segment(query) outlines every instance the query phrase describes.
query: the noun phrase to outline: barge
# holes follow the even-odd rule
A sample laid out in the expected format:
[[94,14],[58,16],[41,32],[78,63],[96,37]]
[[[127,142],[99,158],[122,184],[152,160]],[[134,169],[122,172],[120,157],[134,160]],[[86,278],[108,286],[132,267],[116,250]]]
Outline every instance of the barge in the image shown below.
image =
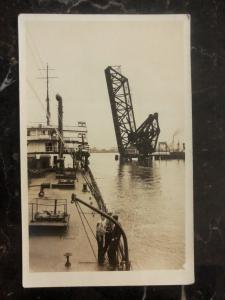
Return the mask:
[[[62,97],[57,94],[58,108],[58,126],[48,124],[32,124],[27,128],[28,172],[29,224],[29,236],[30,272],[37,272],[74,271],[119,270],[130,270],[130,266],[126,234],[115,216],[107,208],[89,165],[89,147],[87,139],[87,129],[85,121],[80,122],[75,126],[63,126],[62,105]],[[104,219],[105,224],[111,224],[111,228],[119,228],[119,236],[118,241],[113,250],[116,255],[116,264],[112,265],[110,261],[110,242],[108,248],[104,248],[103,261],[99,259],[100,248],[96,233],[97,225]],[[65,265],[65,256],[67,260]]]

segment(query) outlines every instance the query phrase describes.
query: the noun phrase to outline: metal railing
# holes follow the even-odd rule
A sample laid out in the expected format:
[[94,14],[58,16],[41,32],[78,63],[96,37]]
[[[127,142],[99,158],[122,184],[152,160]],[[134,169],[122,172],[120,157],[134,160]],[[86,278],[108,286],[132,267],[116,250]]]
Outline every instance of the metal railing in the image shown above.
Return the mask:
[[[31,211],[31,220],[29,221],[33,222],[43,220],[47,220],[51,221],[55,220],[58,218],[66,219],[64,218],[68,215],[67,212],[67,200],[65,199],[45,199],[35,198],[36,201],[29,204]],[[40,201],[44,201],[41,204]]]

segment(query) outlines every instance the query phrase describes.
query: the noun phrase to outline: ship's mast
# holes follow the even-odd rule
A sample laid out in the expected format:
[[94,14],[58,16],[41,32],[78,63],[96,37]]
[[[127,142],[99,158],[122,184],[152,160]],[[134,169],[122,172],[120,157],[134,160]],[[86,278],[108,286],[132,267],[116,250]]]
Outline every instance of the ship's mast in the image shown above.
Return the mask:
[[47,62],[46,69],[38,69],[41,70],[46,71],[46,77],[39,77],[39,79],[46,79],[46,114],[47,126],[51,125],[50,124],[50,120],[51,116],[50,111],[50,107],[49,90],[49,79],[54,79],[59,77],[49,77],[49,70],[53,70],[55,69],[50,69],[48,65],[48,64]]
[[47,66],[46,71],[47,77],[46,75],[47,87],[47,95],[46,99],[47,105],[47,112],[46,116],[47,120],[47,126],[51,125],[50,124],[50,112],[49,97],[49,83],[48,68],[48,63]]

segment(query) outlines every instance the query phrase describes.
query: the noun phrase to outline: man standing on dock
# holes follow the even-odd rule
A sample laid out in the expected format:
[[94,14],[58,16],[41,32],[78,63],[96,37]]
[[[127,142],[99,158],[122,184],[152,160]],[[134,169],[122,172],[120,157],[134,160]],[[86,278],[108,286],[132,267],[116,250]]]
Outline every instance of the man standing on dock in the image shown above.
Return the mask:
[[[119,227],[120,226],[118,226],[114,224],[112,229],[111,240],[108,251],[109,262],[111,270],[115,270],[118,264],[118,261],[117,257],[119,244],[121,235],[121,231]],[[119,216],[115,215],[113,217],[118,223],[118,217]]]
[[98,222],[96,228],[96,238],[98,246],[98,261],[99,265],[103,265],[104,261],[104,250],[105,236],[105,232],[106,224],[104,216],[101,216],[101,218]]
[[[113,225],[112,220],[111,222],[108,218],[106,221],[105,237],[104,251],[104,255],[105,255],[108,249],[112,239],[112,233]],[[112,213],[110,212],[107,214],[111,217],[112,217]]]

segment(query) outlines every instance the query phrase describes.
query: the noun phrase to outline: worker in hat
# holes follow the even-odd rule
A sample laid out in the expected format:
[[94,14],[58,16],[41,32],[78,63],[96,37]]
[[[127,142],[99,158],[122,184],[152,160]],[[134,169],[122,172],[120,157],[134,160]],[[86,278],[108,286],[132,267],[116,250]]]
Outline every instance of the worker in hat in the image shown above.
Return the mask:
[[[118,264],[118,257],[117,257],[120,238],[121,236],[121,231],[118,225],[114,224],[112,230],[111,237],[111,241],[109,246],[108,251],[109,262],[111,270],[115,270]],[[119,216],[115,215],[113,217],[118,223],[118,217]]]

